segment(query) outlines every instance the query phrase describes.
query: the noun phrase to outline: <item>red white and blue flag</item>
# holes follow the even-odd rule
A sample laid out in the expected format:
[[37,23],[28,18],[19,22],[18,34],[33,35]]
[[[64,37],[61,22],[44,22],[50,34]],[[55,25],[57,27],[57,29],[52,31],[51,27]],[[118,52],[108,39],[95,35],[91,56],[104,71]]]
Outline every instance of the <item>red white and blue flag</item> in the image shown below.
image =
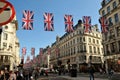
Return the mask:
[[48,55],[52,54],[51,53],[51,49],[49,47],[47,50]]
[[33,19],[34,15],[33,11],[25,10],[23,12],[22,24],[22,28],[25,30],[32,30],[33,28]]
[[31,55],[35,55],[35,48],[31,48]]
[[40,48],[39,51],[39,55],[42,56],[43,54],[43,48]]
[[54,27],[53,20],[54,17],[52,13],[44,13],[44,30],[47,31],[54,31]]
[[108,21],[104,18],[106,17],[101,17],[99,20],[99,21],[101,25],[102,33],[104,33],[108,32]]
[[85,33],[90,32],[92,32],[91,25],[91,17],[89,16],[83,16],[83,18],[84,30]]
[[22,50],[22,55],[26,55],[26,47],[23,47]]
[[69,32],[67,33],[72,32],[74,31],[73,26],[73,19],[72,15],[66,15],[64,16],[65,26],[65,32]]
[[29,63],[30,61],[30,56],[27,56],[26,63]]

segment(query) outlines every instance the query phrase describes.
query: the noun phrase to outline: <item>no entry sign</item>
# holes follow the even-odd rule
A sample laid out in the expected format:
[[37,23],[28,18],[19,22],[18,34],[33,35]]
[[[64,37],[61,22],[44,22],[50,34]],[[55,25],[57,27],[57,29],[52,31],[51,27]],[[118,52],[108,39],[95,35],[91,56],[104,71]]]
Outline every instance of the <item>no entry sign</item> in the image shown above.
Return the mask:
[[12,4],[5,0],[1,0],[0,3],[0,26],[4,25],[10,22],[14,19],[15,13],[15,12],[14,8]]

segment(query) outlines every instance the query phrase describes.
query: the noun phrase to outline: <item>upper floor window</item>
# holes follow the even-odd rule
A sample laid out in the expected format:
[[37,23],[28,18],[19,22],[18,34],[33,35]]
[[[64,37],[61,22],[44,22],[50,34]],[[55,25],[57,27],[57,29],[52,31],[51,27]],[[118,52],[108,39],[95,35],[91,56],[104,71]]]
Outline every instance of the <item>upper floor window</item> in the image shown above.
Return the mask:
[[3,47],[6,48],[7,48],[7,43],[3,43]]
[[113,4],[113,9],[117,6],[116,3],[116,1],[114,1]]
[[120,27],[117,27],[116,30],[117,36],[120,36]]
[[96,53],[96,47],[94,47],[94,53]]
[[92,46],[89,46],[89,52],[92,53]]
[[95,43],[95,39],[93,39],[93,43]]
[[85,41],[85,37],[83,37],[83,41]]
[[8,36],[8,34],[6,33],[4,33],[4,38],[3,36],[4,40],[7,40]]
[[102,11],[102,16],[106,15],[105,14],[105,10]]
[[115,23],[119,22],[119,18],[117,13],[114,15]]
[[106,0],[106,3],[110,2],[112,0]]
[[91,38],[89,38],[89,42],[91,42]]
[[107,13],[111,12],[110,11],[110,6],[108,6],[107,9]]
[[99,41],[97,39],[97,44],[99,44]]
[[109,22],[109,26],[112,26],[113,25],[112,18],[110,16],[108,19]]

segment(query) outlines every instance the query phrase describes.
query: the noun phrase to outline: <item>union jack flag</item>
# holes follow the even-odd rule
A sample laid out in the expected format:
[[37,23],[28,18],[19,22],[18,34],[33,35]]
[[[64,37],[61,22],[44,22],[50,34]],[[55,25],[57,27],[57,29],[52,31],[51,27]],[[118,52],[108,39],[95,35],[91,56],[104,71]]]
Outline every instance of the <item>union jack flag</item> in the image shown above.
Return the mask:
[[91,28],[91,17],[89,16],[83,16],[83,20],[84,28],[85,29],[84,32],[91,32],[92,31]]
[[101,25],[102,33],[104,33],[108,32],[108,21],[104,18],[106,17],[101,17],[99,20],[99,21]]
[[50,55],[51,51],[51,49],[49,47],[47,51],[48,55]]
[[60,49],[56,47],[55,52],[57,57],[58,56],[60,55],[59,52],[60,54]]
[[43,48],[40,48],[39,51],[39,55],[42,56],[43,54]]
[[27,56],[26,63],[29,63],[30,61],[30,56]]
[[23,47],[22,50],[22,55],[26,55],[26,47]]
[[31,55],[35,55],[35,48],[31,48]]
[[23,12],[23,17],[22,22],[23,20],[22,27],[24,30],[32,30],[33,28],[33,19],[34,15],[33,11],[31,11],[27,10],[29,11],[25,10]]
[[47,31],[54,31],[54,30],[53,17],[54,17],[52,13],[44,13],[44,30]]
[[73,19],[72,15],[66,15],[64,16],[65,26],[65,31],[69,33],[69,32],[73,32],[74,31],[73,26]]

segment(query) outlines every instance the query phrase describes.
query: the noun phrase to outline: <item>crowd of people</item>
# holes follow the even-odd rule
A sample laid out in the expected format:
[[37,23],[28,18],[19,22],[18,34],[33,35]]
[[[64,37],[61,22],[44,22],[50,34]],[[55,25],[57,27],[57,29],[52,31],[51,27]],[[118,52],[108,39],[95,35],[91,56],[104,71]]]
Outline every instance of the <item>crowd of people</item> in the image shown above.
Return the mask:
[[48,76],[48,71],[43,69],[39,69],[35,68],[37,69],[23,69],[25,70],[21,69],[23,70],[13,71],[8,71],[7,69],[3,70],[0,70],[0,80],[38,80],[36,79],[40,77],[38,76],[46,75],[44,76]]

